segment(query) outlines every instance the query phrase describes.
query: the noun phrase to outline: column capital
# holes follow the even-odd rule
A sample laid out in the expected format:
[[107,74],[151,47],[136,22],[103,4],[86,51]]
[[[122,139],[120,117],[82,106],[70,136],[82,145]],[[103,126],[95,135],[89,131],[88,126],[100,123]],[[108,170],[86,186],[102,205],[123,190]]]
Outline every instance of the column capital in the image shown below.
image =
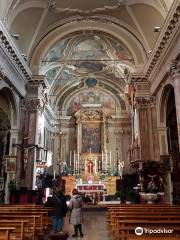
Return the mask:
[[155,106],[155,102],[156,100],[154,96],[151,96],[147,97],[136,97],[135,100],[135,107],[138,108],[150,108]]
[[41,103],[40,99],[27,99],[29,98],[25,99],[22,101],[22,106],[26,107],[25,108],[25,109],[32,110],[37,110],[43,108],[42,101]]
[[180,75],[180,60],[175,59],[171,61],[170,68],[170,74],[174,77],[178,75],[179,77]]

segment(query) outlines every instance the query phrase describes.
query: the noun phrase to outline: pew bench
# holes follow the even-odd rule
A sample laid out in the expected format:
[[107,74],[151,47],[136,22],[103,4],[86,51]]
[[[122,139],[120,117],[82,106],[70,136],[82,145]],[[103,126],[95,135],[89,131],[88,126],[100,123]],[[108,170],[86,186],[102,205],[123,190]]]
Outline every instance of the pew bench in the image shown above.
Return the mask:
[[0,225],[0,239],[3,240],[10,240],[10,235],[11,231],[12,231],[16,228],[14,227],[7,227],[9,226],[1,227]]
[[143,234],[142,238],[143,237],[154,237],[155,240],[157,238],[155,237],[170,239],[170,237],[176,237],[180,238],[180,220],[174,220],[168,221],[170,220],[155,219],[151,221],[146,219],[124,219],[122,220],[118,220],[117,223],[117,227],[115,233],[115,235],[116,239],[121,240],[130,239],[133,237],[137,237],[135,233],[135,229],[138,227],[149,229],[169,229],[171,230],[172,228],[173,232],[172,233],[160,234]]

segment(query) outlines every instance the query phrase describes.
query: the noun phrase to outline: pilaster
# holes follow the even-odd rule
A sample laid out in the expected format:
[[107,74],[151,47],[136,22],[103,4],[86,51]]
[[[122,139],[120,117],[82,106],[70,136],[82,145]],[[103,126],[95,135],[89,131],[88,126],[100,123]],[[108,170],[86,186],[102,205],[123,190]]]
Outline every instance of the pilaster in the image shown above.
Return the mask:
[[43,76],[33,76],[32,80],[29,83],[27,87],[27,97],[21,101],[21,130],[19,139],[19,143],[17,145],[18,150],[17,154],[18,164],[17,180],[20,186],[28,187],[28,189],[32,189],[33,187],[35,172],[34,174],[36,159],[36,151],[38,146],[37,139],[37,127],[39,123],[39,119],[38,117],[40,113],[42,113],[46,103],[46,99],[44,91],[45,86],[44,85]]
[[138,117],[139,121],[139,135],[140,155],[140,160],[143,161],[154,160],[159,161],[160,154],[159,153],[159,145],[157,128],[156,111],[155,98],[152,96],[148,96],[144,97],[140,96],[136,96],[135,99],[135,107],[137,110]]
[[176,107],[177,126],[178,132],[179,149],[180,152],[180,60],[173,60],[171,66],[170,70],[171,72],[173,82],[174,86],[175,103]]

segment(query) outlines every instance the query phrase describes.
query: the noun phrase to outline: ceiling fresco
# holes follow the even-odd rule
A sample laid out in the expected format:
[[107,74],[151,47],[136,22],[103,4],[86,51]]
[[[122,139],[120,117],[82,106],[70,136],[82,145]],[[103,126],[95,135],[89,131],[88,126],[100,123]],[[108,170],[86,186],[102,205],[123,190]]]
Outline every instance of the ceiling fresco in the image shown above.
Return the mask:
[[80,81],[83,79],[88,78],[89,74],[95,74],[97,78],[99,74],[100,75],[112,76],[116,77],[123,78],[125,68],[128,68],[130,72],[133,72],[133,67],[134,61],[132,55],[128,50],[122,43],[111,37],[104,34],[99,35],[97,34],[92,35],[92,34],[82,34],[77,36],[69,37],[63,39],[59,41],[53,46],[49,50],[43,59],[40,70],[41,74],[45,74],[49,85],[52,85],[56,90],[58,86],[62,86],[70,83],[73,81]]
[[60,41],[55,44],[48,52],[46,56],[43,61],[45,63],[60,61],[64,56],[63,56],[65,48],[66,48],[70,39],[64,39]]

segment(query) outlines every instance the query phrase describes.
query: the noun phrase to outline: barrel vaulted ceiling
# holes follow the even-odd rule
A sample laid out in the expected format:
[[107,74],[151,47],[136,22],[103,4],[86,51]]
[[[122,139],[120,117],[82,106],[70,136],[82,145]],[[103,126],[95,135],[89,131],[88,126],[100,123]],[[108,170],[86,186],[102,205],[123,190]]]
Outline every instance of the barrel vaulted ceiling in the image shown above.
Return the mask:
[[93,0],[89,1],[79,0],[0,0],[0,14],[2,19],[12,35],[15,36],[15,41],[21,52],[27,59],[34,74],[42,74],[46,76],[46,83],[49,90],[49,94],[54,95],[66,92],[61,89],[68,89],[74,86],[83,86],[81,83],[88,78],[94,78],[111,87],[122,92],[125,86],[124,75],[124,70],[127,69],[131,72],[141,72],[149,57],[154,46],[159,33],[154,31],[155,27],[161,27],[172,4],[173,0]]

